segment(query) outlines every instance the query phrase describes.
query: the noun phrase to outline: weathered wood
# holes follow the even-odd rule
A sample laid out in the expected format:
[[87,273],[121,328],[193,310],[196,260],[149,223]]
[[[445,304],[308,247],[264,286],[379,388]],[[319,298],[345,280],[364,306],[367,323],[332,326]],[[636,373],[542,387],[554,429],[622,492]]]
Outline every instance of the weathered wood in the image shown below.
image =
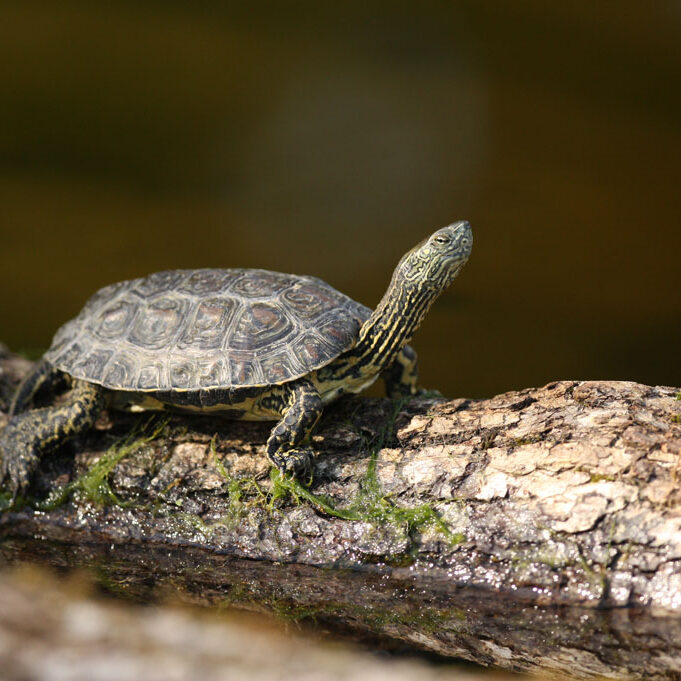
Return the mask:
[[[38,498],[58,484],[77,479],[68,500],[45,513],[28,504],[0,516],[1,551],[7,561],[38,553],[49,563],[96,565],[117,582],[136,584],[151,565],[154,581],[172,583],[188,597],[212,604],[226,599],[243,607],[270,607],[297,619],[313,617],[329,626],[362,631],[431,651],[513,669],[555,669],[585,677],[595,673],[625,678],[673,678],[681,666],[681,629],[676,617],[681,610],[681,497],[676,482],[681,446],[681,406],[676,389],[610,381],[562,381],[481,401],[420,399],[398,406],[381,399],[348,399],[327,410],[313,440],[318,456],[310,492],[271,479],[263,450],[269,426],[198,417],[175,417],[151,440],[143,440],[155,427],[150,425],[123,449],[115,445],[145,417],[111,413],[99,421],[96,431],[45,460],[32,492]],[[0,363],[0,388],[9,386],[25,367],[9,356]],[[108,461],[114,452],[122,457],[93,492],[91,465]]]

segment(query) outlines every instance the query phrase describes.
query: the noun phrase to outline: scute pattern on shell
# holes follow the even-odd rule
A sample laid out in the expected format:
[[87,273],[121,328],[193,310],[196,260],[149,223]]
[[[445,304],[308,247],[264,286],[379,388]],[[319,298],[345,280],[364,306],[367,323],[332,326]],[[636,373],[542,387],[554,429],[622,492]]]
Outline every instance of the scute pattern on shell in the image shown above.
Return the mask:
[[262,386],[294,380],[328,363],[354,345],[360,325],[372,312],[317,278],[246,269],[198,269],[159,272],[144,278],[121,282],[105,287],[92,296],[78,316],[59,329],[45,358],[57,368],[78,378],[99,384],[111,389],[145,392]]

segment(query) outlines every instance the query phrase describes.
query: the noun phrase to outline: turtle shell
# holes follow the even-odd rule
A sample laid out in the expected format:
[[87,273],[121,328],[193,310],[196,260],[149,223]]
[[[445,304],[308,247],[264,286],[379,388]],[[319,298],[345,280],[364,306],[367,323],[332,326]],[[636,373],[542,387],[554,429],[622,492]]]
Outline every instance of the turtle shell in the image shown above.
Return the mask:
[[252,269],[166,270],[143,278],[121,282],[103,288],[90,298],[79,315],[59,329],[45,357],[56,368],[73,376],[111,389],[145,392],[264,386],[291,381],[327,364],[354,345],[361,325],[372,311],[317,278]]

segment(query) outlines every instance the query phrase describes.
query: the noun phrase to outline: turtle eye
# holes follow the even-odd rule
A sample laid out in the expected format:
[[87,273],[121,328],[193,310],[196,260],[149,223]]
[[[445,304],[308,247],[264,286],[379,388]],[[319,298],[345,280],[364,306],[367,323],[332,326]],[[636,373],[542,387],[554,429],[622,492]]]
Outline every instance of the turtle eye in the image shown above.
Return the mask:
[[450,242],[450,238],[448,236],[444,235],[439,235],[434,238],[434,242],[441,245],[445,245],[449,243]]

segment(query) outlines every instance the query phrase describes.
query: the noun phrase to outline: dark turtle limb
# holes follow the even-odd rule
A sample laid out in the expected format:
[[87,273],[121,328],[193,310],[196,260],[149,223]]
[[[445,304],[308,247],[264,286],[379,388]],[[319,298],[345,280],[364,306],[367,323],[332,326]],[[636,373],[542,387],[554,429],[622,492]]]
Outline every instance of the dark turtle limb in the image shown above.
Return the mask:
[[385,382],[387,396],[393,399],[418,394],[418,367],[417,354],[410,345],[405,345],[400,351],[391,365],[380,374]]
[[65,403],[56,406],[34,410],[14,416],[0,436],[0,481],[7,477],[14,498],[25,491],[41,455],[59,443],[88,429],[93,425],[104,404],[104,391],[101,387],[82,381],[75,381],[74,386]]
[[38,392],[56,388],[58,383],[65,379],[64,374],[56,370],[49,362],[42,360],[35,365],[33,369],[24,379],[19,386],[13,398],[8,415],[11,420],[15,414],[19,414],[27,409],[30,405]]
[[313,451],[311,447],[303,444],[322,413],[323,405],[319,392],[310,381],[301,379],[283,387],[280,398],[282,418],[273,429],[267,443],[267,455],[274,465],[283,473],[290,473],[297,477],[309,474]]

